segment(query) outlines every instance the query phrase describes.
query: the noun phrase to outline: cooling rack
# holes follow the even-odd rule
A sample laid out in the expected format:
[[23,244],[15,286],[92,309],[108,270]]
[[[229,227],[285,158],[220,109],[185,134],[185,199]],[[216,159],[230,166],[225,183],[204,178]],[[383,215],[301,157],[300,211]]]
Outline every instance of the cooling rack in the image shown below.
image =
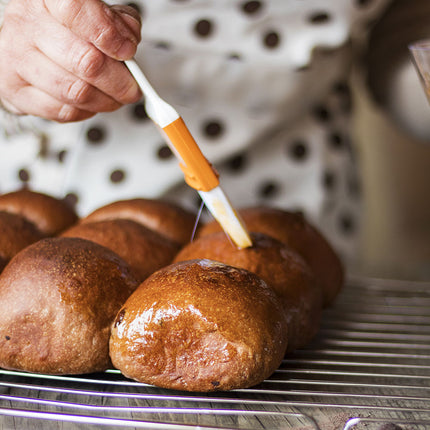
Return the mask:
[[0,370],[0,430],[47,429],[136,428],[176,430],[199,429],[275,429],[412,430],[430,429],[430,282],[416,282],[376,279],[351,278],[333,307],[325,311],[319,335],[309,347],[285,358],[280,367],[271,377],[259,385],[250,389],[208,394],[194,394],[165,390],[126,379],[118,371],[112,370],[99,374],[80,376],[50,376]]

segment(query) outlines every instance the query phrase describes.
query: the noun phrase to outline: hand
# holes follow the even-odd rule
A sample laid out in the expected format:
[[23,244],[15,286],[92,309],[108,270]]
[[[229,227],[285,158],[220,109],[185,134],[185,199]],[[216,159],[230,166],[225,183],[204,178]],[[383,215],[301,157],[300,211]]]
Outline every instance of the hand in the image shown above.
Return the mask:
[[4,22],[0,32],[0,101],[10,111],[19,114],[30,114],[61,122],[79,121],[90,117],[99,112],[113,111],[124,104],[136,102],[141,97],[141,93],[135,81],[121,60],[130,59],[135,53],[140,37],[141,25],[139,15],[133,8],[125,6],[109,6],[99,0],[11,0],[5,11]]

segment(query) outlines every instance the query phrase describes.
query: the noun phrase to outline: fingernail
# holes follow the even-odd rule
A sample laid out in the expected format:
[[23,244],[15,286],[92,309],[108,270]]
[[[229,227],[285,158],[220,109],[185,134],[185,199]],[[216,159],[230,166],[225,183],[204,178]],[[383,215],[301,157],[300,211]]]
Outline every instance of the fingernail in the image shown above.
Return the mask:
[[119,60],[125,60],[129,59],[133,57],[135,53],[137,48],[136,44],[129,40],[125,40],[118,51],[117,52],[117,56]]
[[140,40],[141,36],[140,32],[141,26],[140,18],[133,9],[127,6],[112,6],[110,9],[116,12],[116,23],[122,34],[124,36],[136,43]]
[[136,39],[136,42],[141,40],[141,25],[139,20],[138,20],[134,17],[130,15],[124,14],[122,14],[121,17],[127,25]]

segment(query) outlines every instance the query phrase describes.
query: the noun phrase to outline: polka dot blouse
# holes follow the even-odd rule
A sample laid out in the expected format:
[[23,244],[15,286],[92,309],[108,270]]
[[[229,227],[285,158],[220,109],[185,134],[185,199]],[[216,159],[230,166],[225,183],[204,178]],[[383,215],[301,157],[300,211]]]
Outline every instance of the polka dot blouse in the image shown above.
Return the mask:
[[[327,234],[337,249],[347,257],[353,255],[360,224],[360,186],[350,129],[352,106],[348,77],[351,42],[357,34],[362,35],[387,4],[389,0],[332,0],[328,1],[276,0],[139,0],[128,4],[134,6],[142,16],[142,39],[136,59],[155,88],[183,117],[203,152],[219,172],[222,186],[236,206],[264,204],[302,211]],[[111,113],[103,113],[81,123],[58,124],[30,117],[20,119],[16,124],[3,117],[4,135],[0,137],[0,192],[6,192],[23,186],[69,199],[83,215],[108,202],[124,198],[166,196],[192,208],[200,204],[197,193],[186,185],[177,161],[155,126],[147,117],[144,100]]]

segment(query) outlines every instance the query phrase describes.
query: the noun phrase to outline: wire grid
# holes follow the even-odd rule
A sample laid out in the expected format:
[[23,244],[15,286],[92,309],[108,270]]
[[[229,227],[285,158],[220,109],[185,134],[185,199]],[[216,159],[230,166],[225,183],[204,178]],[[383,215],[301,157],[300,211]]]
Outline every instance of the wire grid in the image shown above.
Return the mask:
[[280,367],[270,378],[254,388],[217,393],[189,393],[165,390],[126,379],[115,369],[101,374],[78,376],[52,376],[0,370],[0,430],[19,429],[71,429],[96,427],[109,428],[137,428],[182,430],[196,428],[207,430],[216,428],[229,429],[322,429],[366,430],[430,429],[430,282],[414,282],[355,278],[350,279],[333,307],[325,311],[319,335],[309,347],[285,358]]

